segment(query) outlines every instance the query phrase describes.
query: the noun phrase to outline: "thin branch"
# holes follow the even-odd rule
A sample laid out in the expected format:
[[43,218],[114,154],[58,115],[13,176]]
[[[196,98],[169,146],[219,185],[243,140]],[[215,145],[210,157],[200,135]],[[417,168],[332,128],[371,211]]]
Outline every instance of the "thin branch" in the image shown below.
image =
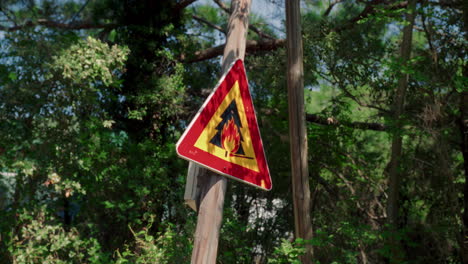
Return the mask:
[[224,46],[225,45],[219,45],[217,46],[208,48],[204,50],[200,50],[195,52],[192,56],[187,57],[187,55],[183,53],[180,57],[180,60],[189,63],[197,62],[206,60],[214,58],[223,54]]
[[432,56],[434,63],[435,67],[436,65],[436,70],[438,69],[437,64],[438,66],[438,56],[437,51],[434,46],[433,44],[431,35],[428,28],[426,24],[426,15],[425,17],[424,12],[425,11],[421,12],[421,17],[424,33],[425,33]]
[[[355,17],[351,19],[346,23],[333,29],[333,31],[338,32],[345,30],[350,29],[359,21],[363,19],[367,18],[374,14],[378,11],[377,6],[380,5],[386,4],[385,9],[388,10],[395,10],[403,8],[407,8],[408,4],[408,1],[403,1],[394,3],[393,1],[377,0],[372,0],[367,2],[365,7],[361,13]],[[455,1],[441,0],[437,2],[429,1],[428,4],[438,6],[452,8],[457,10],[463,8],[463,1]],[[418,0],[417,3],[423,3],[427,0]],[[366,2],[364,1],[358,1],[361,2]],[[337,2],[340,0],[336,0]]]
[[375,4],[376,5],[383,3],[383,1],[381,0],[373,0],[368,3],[360,14],[355,17],[351,19],[344,25],[335,29],[337,32],[342,31],[342,30],[351,28],[354,24],[358,22],[358,21],[368,17],[376,12],[375,8]]
[[[344,92],[346,95],[352,99],[361,106],[364,107],[366,107],[376,109],[385,113],[389,113],[389,110],[373,105],[368,104],[363,102],[355,96],[348,90],[342,86],[339,87],[344,91]],[[340,81],[333,75],[334,80],[332,80],[326,76],[326,75],[319,71],[315,70],[312,71],[314,72],[320,76],[320,77],[328,82],[333,85],[339,85],[340,83]]]
[[428,4],[443,7],[447,7],[457,9],[462,9],[464,2],[466,5],[466,1],[462,1],[444,0],[440,0],[436,2],[432,1],[428,1]]
[[332,2],[327,9],[327,10],[321,15],[325,17],[328,16],[336,4],[340,3],[341,2],[343,1],[341,0],[336,0]]
[[[378,131],[380,132],[389,130],[385,124],[370,122],[350,122],[340,121],[332,117],[324,117],[317,114],[306,114],[306,121],[317,124],[321,125],[332,126],[343,126],[356,129],[369,130]],[[261,112],[267,116],[272,115],[278,115],[279,111],[276,109],[261,109]]]
[[[331,167],[326,164],[320,161],[320,165],[325,169],[329,171],[340,178],[343,182],[353,197],[356,193],[356,190],[353,185],[352,185],[350,180],[346,179],[346,177],[339,171],[335,168]],[[359,200],[355,200],[357,210],[361,213],[368,216],[370,221],[375,220],[380,218],[370,213],[368,208],[364,208]]]
[[[289,134],[287,133],[280,133],[280,131],[273,129],[274,130],[270,130],[272,134],[278,138],[281,142],[288,143],[290,142]],[[269,119],[265,118],[260,118],[261,125],[264,127],[273,127]],[[272,112],[271,110],[270,112]]]
[[[259,41],[251,40],[247,40],[246,47],[246,51],[250,53],[260,51],[267,51],[274,50],[285,45],[285,39],[275,39],[273,40],[263,40]],[[180,59],[186,63],[190,63],[197,62],[214,58],[223,54],[224,45],[225,44],[213,47],[200,51],[196,51],[193,55],[189,57],[183,54]]]
[[361,101],[360,99],[355,96],[348,90],[345,87],[341,86],[340,88],[347,96],[353,100],[358,104],[363,107],[366,107],[375,109],[380,111],[384,113],[389,113],[391,112],[387,109],[373,105],[371,105]]
[[254,40],[247,40],[246,46],[247,52],[267,51],[274,50],[285,45],[286,42],[285,39],[275,39],[271,40],[262,40],[258,41]]
[[83,11],[85,7],[89,4],[90,0],[87,0],[83,5],[73,16],[70,21],[73,22],[79,14]]
[[230,8],[229,8],[220,0],[213,0],[218,6],[228,14],[230,14],[231,13]]
[[109,28],[116,27],[118,24],[97,24],[90,22],[71,23],[67,24],[68,23],[63,23],[42,19],[38,19],[36,22],[29,21],[21,25],[10,27],[0,26],[0,31],[8,31],[10,32],[20,30],[31,27],[42,26],[52,28],[66,29],[73,30],[89,29],[104,28]]
[[221,32],[225,35],[226,35],[226,31],[224,29],[217,25],[203,18],[196,15],[192,15],[193,18],[199,22],[208,26]]
[[322,125],[337,126],[343,126],[356,129],[368,130],[379,131],[385,131],[388,129],[386,125],[380,123],[376,123],[370,122],[371,123],[363,122],[343,122],[336,119],[332,117],[328,117],[328,118],[320,116],[316,114],[306,114],[306,121]]
[[249,25],[249,29],[253,31],[261,37],[266,38],[273,40],[275,39],[275,38],[261,31],[256,27],[253,25]]
[[[263,32],[253,25],[250,24],[249,26],[249,30],[251,30],[263,38],[267,38],[272,40],[276,39],[275,38]],[[213,0],[221,9],[229,15],[231,12],[229,8],[220,0]]]
[[14,22],[12,23],[16,26],[17,25],[16,23],[16,19],[15,14],[10,11],[0,6],[0,12],[2,12],[9,21]]
[[183,0],[179,2],[178,2],[175,7],[175,10],[180,10],[185,8],[189,5],[198,0]]
[[[323,178],[317,173],[309,173],[309,178],[315,179],[314,180],[318,183],[323,186],[326,192],[330,194],[329,195],[337,200],[338,200],[342,199],[342,195],[336,190],[335,190],[334,186],[332,186]],[[313,162],[309,160],[309,164]]]
[[[340,32],[344,30],[350,29],[359,21],[369,17],[375,14],[375,13],[379,10],[375,8],[378,6],[386,3],[386,1],[382,0],[373,0],[369,2],[368,3],[360,14],[353,18],[348,21],[348,22],[341,26],[334,28],[333,31]],[[407,1],[401,1],[403,2],[398,2],[395,4],[392,3],[385,7],[385,9],[390,10],[395,10],[403,8],[405,8],[409,5]]]
[[[371,0],[360,14],[350,20],[342,26],[334,28],[333,31],[339,32],[353,27],[356,22],[368,17],[376,12],[375,6],[379,4],[386,3],[384,0]],[[272,40],[254,41],[247,41],[247,51],[252,52],[264,50],[267,51],[276,49],[284,46],[285,40],[283,39],[270,39]],[[181,55],[181,60],[189,63],[201,61],[214,58],[222,54],[224,45],[219,45],[221,46],[212,47],[205,50],[195,52],[194,56],[188,59],[185,55]],[[344,89],[347,94],[361,106],[372,108],[388,113],[388,110],[375,106],[367,104],[362,102],[350,93]],[[407,2],[406,1],[388,6],[389,10],[403,8],[407,7]],[[220,8],[226,12],[230,13],[230,11],[221,0],[213,0]]]
[[318,70],[314,69],[310,69],[317,74],[323,79],[333,85],[336,85],[337,83],[337,82],[332,80],[322,72]]
[[[435,30],[428,28],[427,30],[432,30],[431,31],[431,33],[439,36],[442,37],[446,38],[449,43],[456,45],[464,45],[464,44],[463,40],[460,40],[455,37],[456,36],[451,35],[439,30]],[[421,26],[414,25],[413,27],[414,29],[419,31],[420,32],[425,32],[426,30],[424,27],[419,27]]]

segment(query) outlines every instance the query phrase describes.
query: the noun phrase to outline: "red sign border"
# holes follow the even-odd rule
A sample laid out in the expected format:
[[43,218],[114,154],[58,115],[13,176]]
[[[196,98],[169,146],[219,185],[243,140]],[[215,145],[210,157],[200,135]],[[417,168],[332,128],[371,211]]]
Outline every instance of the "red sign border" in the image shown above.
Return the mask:
[[[248,82],[244,66],[242,60],[238,59],[231,66],[225,75],[223,75],[215,88],[206,100],[179,140],[176,146],[176,150],[179,156],[221,174],[267,191],[272,189],[272,183],[264,151],[256,116],[248,86]],[[249,129],[251,139],[259,170],[259,172],[254,171],[233,163],[224,160],[194,146],[196,141],[215,113],[237,80],[238,81],[241,96]],[[261,179],[263,179],[266,187],[262,187]]]

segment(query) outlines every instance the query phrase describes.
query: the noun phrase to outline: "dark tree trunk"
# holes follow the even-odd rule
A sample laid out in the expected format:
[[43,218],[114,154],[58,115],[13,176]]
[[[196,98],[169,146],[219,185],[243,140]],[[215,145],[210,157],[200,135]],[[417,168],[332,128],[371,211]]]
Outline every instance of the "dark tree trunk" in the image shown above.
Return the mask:
[[[462,255],[463,263],[468,264],[468,91],[463,91],[460,95],[460,109],[461,117],[460,115],[459,125],[461,136],[461,148],[464,160],[465,182],[463,193],[464,193],[464,203],[463,222],[462,251]],[[468,72],[468,68],[465,68],[464,72],[466,77]]]
[[[401,261],[404,256],[398,241],[395,238],[395,233],[398,228],[399,194],[402,176],[401,169],[402,143],[402,136],[401,132],[402,128],[402,122],[401,117],[404,112],[404,102],[408,84],[409,74],[402,74],[399,78],[397,90],[394,97],[393,108],[393,115],[395,124],[391,150],[391,157],[389,171],[389,183],[387,207],[387,211],[388,223],[393,234],[389,240],[389,244],[393,255],[390,259],[390,263],[397,263]],[[406,20],[408,24],[404,27],[402,41],[400,51],[400,55],[402,66],[405,67],[410,58],[412,43],[412,36],[415,14],[416,0],[411,0],[408,6],[408,10],[406,16]]]
[[[468,92],[467,87],[462,87],[463,91],[460,93],[460,114],[459,125],[461,136],[461,149],[463,156],[464,160],[465,182],[463,193],[464,193],[464,203],[462,240],[461,251],[462,259],[464,264],[468,264]],[[468,5],[466,3],[463,9],[463,21],[465,36],[464,38],[468,40],[467,32],[468,34]],[[468,65],[466,61],[463,70],[463,76],[468,79]]]

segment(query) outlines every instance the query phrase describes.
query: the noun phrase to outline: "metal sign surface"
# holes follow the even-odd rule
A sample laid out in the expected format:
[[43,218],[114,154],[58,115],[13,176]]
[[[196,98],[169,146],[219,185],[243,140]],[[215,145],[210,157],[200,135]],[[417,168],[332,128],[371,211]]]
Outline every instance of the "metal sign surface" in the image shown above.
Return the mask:
[[177,143],[177,152],[181,157],[221,174],[260,188],[269,191],[272,187],[271,179],[255,114],[244,67],[242,60],[237,60],[223,77],[210,95]]

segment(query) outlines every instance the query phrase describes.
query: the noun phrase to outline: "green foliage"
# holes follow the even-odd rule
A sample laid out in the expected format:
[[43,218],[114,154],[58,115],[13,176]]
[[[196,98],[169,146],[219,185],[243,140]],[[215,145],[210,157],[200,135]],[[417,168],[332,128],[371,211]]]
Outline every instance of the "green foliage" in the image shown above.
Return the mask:
[[100,243],[93,237],[82,237],[77,229],[73,228],[66,230],[58,223],[56,218],[43,206],[29,211],[25,209],[19,212],[18,219],[22,224],[20,232],[14,235],[10,233],[13,236],[8,248],[14,263],[24,264],[41,263],[55,264],[90,263],[110,263],[109,255],[103,252]]
[[[299,257],[305,253],[305,247],[309,245],[313,246],[315,253],[316,263],[325,263],[346,264],[359,263],[358,258],[360,252],[356,250],[370,247],[374,247],[380,244],[382,239],[378,231],[374,230],[364,225],[353,224],[346,222],[338,223],[336,230],[328,230],[330,226],[324,226],[320,229],[316,230],[314,236],[311,240],[296,239],[292,242],[288,240],[283,239],[280,245],[275,248],[274,257],[270,258],[268,263],[300,263]],[[341,244],[340,248],[335,246]]]
[[[223,29],[227,28],[228,14],[213,4],[195,3],[183,9],[178,5],[186,1],[25,1],[5,0],[0,9],[0,180],[0,263],[189,263],[196,215],[182,205],[187,163],[176,156],[175,143],[218,80],[220,71],[218,58],[192,63],[186,62],[205,49],[221,44],[225,35],[206,23],[191,19],[196,15]],[[314,235],[310,241],[288,239],[295,228],[291,197],[285,48],[273,46],[265,50],[249,50],[245,63],[274,187],[271,192],[263,192],[229,181],[218,255],[219,263],[298,263],[306,245],[313,246],[315,263],[381,263],[395,258],[389,238],[402,246],[403,263],[459,263],[462,247],[464,164],[459,145],[462,140],[459,124],[465,110],[460,107],[461,96],[466,90],[466,44],[462,14],[457,5],[439,7],[436,2],[418,4],[411,61],[403,65],[399,52],[405,10],[374,1],[322,1],[308,1],[302,5],[303,22],[306,113],[322,118],[323,122],[308,122],[309,164]],[[400,221],[389,231],[386,212],[391,141],[394,135],[403,135],[403,149],[399,171],[403,176],[400,191]],[[403,120],[395,120],[392,110],[398,79],[406,74],[410,75]],[[270,36],[284,37],[284,33],[256,10],[252,10],[249,23]],[[269,40],[251,30],[247,38],[260,42]],[[268,1],[278,12],[282,12],[278,1]],[[375,131],[365,125],[381,125]],[[66,27],[84,27],[80,30],[71,30]]]
[[[220,252],[218,260],[222,263],[249,263],[252,259],[253,254],[251,253],[254,249],[250,247],[251,243],[248,239],[249,235],[248,234],[250,230],[249,226],[239,220],[234,214],[233,210],[228,209],[224,211],[223,218],[225,219],[221,228],[220,239],[219,252]],[[238,235],[243,234],[245,235]]]
[[48,185],[50,184],[54,186],[54,188],[55,192],[60,193],[58,194],[62,193],[67,197],[71,196],[74,194],[79,194],[84,195],[86,194],[86,190],[84,190],[79,182],[68,179],[66,179],[62,181],[60,177],[57,173],[52,173],[48,175],[48,178],[44,185]]
[[101,81],[106,86],[118,84],[118,79],[116,76],[116,71],[122,69],[127,58],[129,52],[128,48],[114,45],[110,48],[107,44],[88,36],[85,42],[81,40],[77,43],[69,47],[60,54],[54,57],[51,68],[62,72],[64,79],[69,79],[76,83]]
[[285,239],[283,239],[280,246],[275,249],[274,253],[274,257],[269,259],[268,263],[275,264],[288,264],[286,263],[295,264],[300,264],[299,256],[303,255],[305,252],[304,241],[300,239],[296,239],[293,243]]
[[150,234],[148,230],[151,228],[154,216],[150,216],[149,224],[140,231],[135,233],[130,227],[130,229],[135,239],[135,247],[131,249],[127,247],[121,254],[118,250],[117,255],[116,264],[133,263],[142,264],[159,263],[163,264],[172,263],[188,263],[190,258],[191,248],[188,240],[186,236],[182,236],[176,232],[174,227],[171,223],[166,227],[165,231],[159,233],[154,236]]

